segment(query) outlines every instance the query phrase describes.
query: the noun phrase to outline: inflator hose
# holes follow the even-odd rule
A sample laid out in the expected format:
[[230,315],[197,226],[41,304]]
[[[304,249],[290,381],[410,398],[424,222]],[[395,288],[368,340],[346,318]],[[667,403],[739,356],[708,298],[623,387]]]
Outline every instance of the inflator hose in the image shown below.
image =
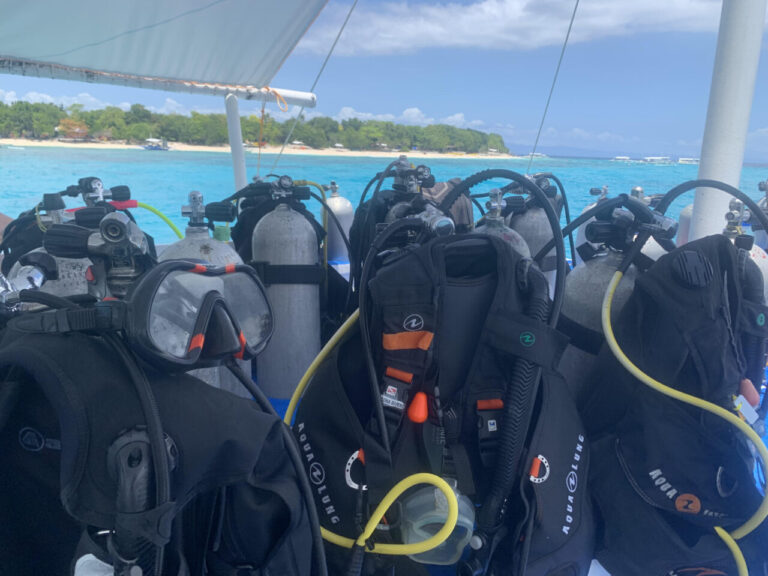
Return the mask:
[[[301,456],[294,437],[289,428],[281,423],[280,426],[288,454],[297,476],[301,493],[306,505],[312,534],[314,562],[315,568],[314,576],[327,576],[327,566],[319,519],[315,505],[311,487],[304,468]],[[272,405],[262,391],[245,373],[238,363],[232,359],[225,365],[229,370],[252,396],[263,412],[279,418]]]
[[[571,223],[571,219],[568,201],[564,186],[558,177],[550,172],[543,172],[536,175],[555,181],[563,199],[563,203],[564,213],[567,225]],[[574,258],[575,250],[575,244],[572,232],[568,233],[568,235],[572,258]]]
[[[520,462],[528,432],[533,405],[541,374],[541,367],[526,359],[516,358],[509,384],[506,388],[504,403],[504,413],[498,443],[496,465],[490,489],[478,513],[478,527],[487,534],[495,532],[502,522],[503,505],[511,492],[520,467]],[[547,323],[549,312],[548,283],[542,272],[532,264],[532,260],[524,259],[519,262],[517,273],[518,278],[526,278],[526,286],[529,296],[524,315],[540,323]]]

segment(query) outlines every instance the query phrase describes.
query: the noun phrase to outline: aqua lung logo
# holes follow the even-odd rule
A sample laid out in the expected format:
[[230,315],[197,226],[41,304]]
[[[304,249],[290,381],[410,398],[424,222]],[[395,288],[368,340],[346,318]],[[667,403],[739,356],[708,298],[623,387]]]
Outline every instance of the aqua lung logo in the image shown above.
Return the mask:
[[571,469],[566,477],[566,486],[568,490],[565,519],[561,529],[564,534],[568,535],[576,519],[575,502],[575,498],[574,494],[578,486],[578,474],[581,460],[584,448],[585,437],[579,434],[571,465]]
[[532,347],[535,343],[535,335],[532,333],[527,331],[520,334],[520,340],[521,344],[525,347]]
[[324,468],[321,463],[317,461],[307,435],[304,431],[305,426],[303,422],[297,424],[298,439],[302,454],[308,468],[308,474],[312,483],[313,483],[319,510],[323,511],[329,523],[333,525],[340,523],[340,518],[335,509],[328,491],[328,487],[325,482],[326,476]]
[[570,471],[566,478],[566,485],[570,493],[574,493],[577,489],[578,485],[578,477],[575,471]]
[[42,451],[45,446],[45,438],[42,433],[35,429],[26,427],[19,431],[19,441],[23,449],[32,452]]
[[309,472],[310,478],[315,485],[320,485],[324,483],[325,477],[325,472],[323,466],[318,462],[314,462],[310,465]]
[[403,328],[407,331],[419,331],[423,329],[424,325],[424,321],[422,317],[418,314],[410,314],[405,320],[403,324]]

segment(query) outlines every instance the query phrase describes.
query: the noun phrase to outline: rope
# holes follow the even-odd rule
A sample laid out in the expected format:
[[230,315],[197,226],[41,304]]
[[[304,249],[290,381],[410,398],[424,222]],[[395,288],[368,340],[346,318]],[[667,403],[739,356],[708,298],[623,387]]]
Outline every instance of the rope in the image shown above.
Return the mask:
[[547,100],[545,107],[538,130],[534,145],[529,157],[528,167],[527,165],[526,173],[530,173],[531,165],[536,152],[540,137],[547,114],[550,103],[555,87],[561,65],[563,59],[577,11],[579,0],[576,0],[571,18],[559,58]]
[[[357,4],[358,0],[354,1],[338,33],[335,38],[325,59],[309,91],[313,93],[320,78],[325,69],[328,62]],[[271,172],[274,172],[281,158],[285,148],[291,137],[293,132],[301,117],[305,106],[301,106],[287,135],[278,154],[271,168]]]

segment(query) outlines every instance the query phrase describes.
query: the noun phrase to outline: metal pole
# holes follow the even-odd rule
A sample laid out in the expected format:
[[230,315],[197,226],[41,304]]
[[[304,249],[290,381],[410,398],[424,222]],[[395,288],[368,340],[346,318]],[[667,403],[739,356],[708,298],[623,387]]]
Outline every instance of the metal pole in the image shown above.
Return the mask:
[[[766,11],[766,0],[723,0],[716,54],[698,175],[699,179],[717,179],[737,187],[739,183],[758,66]],[[722,232],[730,197],[724,193],[713,189],[698,189],[695,194],[694,207],[691,223],[690,240]]]
[[239,111],[238,101],[236,95],[229,93],[225,99],[229,141],[230,145],[233,165],[235,185],[235,191],[241,190],[247,185],[247,181],[244,149]]

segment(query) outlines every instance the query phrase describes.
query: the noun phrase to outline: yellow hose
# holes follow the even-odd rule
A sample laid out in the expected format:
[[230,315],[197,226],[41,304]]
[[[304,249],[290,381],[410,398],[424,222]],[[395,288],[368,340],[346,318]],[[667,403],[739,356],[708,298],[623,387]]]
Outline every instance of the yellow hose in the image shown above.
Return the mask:
[[[759,454],[760,463],[763,469],[765,477],[768,477],[768,450],[757,433],[734,413],[712,403],[670,387],[656,380],[642,371],[624,354],[615,337],[611,323],[611,305],[617,287],[623,276],[623,272],[617,271],[612,278],[604,297],[602,307],[602,325],[606,340],[614,356],[627,371],[647,386],[669,397],[709,412],[727,421],[740,430],[754,445]],[[715,527],[716,532],[732,552],[741,576],[748,576],[746,563],[735,541],[746,536],[759,527],[768,515],[768,491],[754,515],[743,524],[729,534],[720,527]]]
[[179,239],[183,239],[185,237],[181,232],[171,220],[164,214],[159,210],[145,203],[141,202],[137,202],[137,206],[141,208],[145,209],[153,213],[162,219],[173,231]]
[[438,476],[427,473],[418,473],[407,477],[399,482],[389,491],[376,508],[367,523],[361,535],[355,540],[335,534],[323,528],[321,530],[323,538],[327,541],[345,548],[351,548],[355,545],[365,547],[370,538],[386,512],[396,500],[407,490],[419,484],[427,484],[435,486],[445,495],[448,505],[448,513],[446,521],[438,532],[429,538],[422,541],[410,544],[373,544],[373,548],[365,548],[371,553],[387,555],[414,555],[423,553],[433,549],[445,542],[454,529],[458,519],[458,502],[453,490],[447,482]]
[[[429,484],[438,488],[445,496],[448,503],[448,516],[444,525],[435,535],[423,541],[411,544],[376,544],[370,551],[377,554],[394,555],[414,555],[428,551],[442,544],[450,535],[455,527],[458,517],[458,501],[452,488],[440,477],[426,473],[418,473],[403,479],[390,490],[374,511],[361,535],[356,541],[321,528],[322,535],[325,540],[342,547],[351,548],[356,544],[364,546],[387,511],[399,496],[408,489],[419,484]],[[359,318],[359,310],[355,310],[326,344],[310,365],[294,391],[284,417],[284,422],[290,426],[297,406],[305,390],[318,368],[328,357],[350,329],[356,324]]]

